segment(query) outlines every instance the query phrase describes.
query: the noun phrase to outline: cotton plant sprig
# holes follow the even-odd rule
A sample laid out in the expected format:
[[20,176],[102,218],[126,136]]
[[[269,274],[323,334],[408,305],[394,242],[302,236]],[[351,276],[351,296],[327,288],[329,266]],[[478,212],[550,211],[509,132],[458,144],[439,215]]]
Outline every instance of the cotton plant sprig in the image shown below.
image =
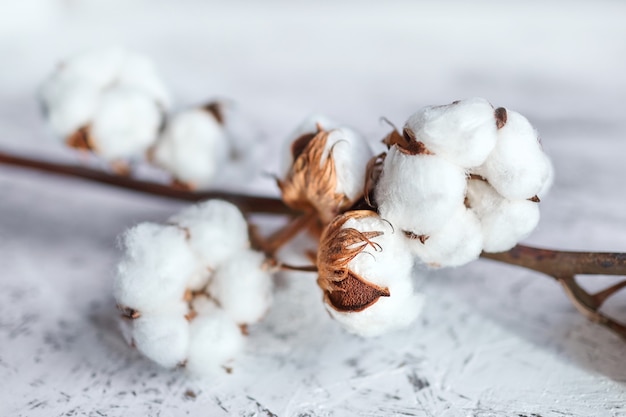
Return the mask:
[[255,141],[243,139],[249,132],[240,133],[242,121],[232,105],[224,101],[215,101],[199,106],[173,111],[171,96],[153,63],[147,57],[119,48],[86,51],[63,61],[41,86],[39,98],[46,118],[55,136],[71,147],[93,153],[105,161],[117,174],[130,175],[132,162],[147,161],[171,174],[173,186],[186,189],[207,189],[214,184],[218,173],[234,162],[241,162],[233,172],[241,172],[252,164],[258,148]]

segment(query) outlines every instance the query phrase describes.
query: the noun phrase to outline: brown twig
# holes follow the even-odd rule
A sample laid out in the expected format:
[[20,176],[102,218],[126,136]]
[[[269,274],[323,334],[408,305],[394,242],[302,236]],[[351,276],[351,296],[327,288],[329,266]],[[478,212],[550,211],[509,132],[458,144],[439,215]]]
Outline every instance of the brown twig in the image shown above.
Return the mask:
[[56,163],[22,157],[0,152],[0,164],[32,169],[44,172],[78,178],[157,196],[193,202],[216,198],[226,200],[238,206],[242,211],[249,212],[275,214],[293,214],[292,210],[285,206],[283,202],[277,198],[243,195],[234,193],[213,191],[209,192],[197,192],[185,190],[158,183],[135,179],[131,177],[111,174],[98,170],[72,165]]
[[303,214],[295,218],[263,241],[260,247],[268,256],[273,257],[278,250],[285,244],[295,237],[298,233],[309,226],[312,222],[317,221],[317,215],[314,211],[310,213]]
[[[541,249],[518,245],[509,251],[501,253],[483,253],[481,257],[538,271],[552,277],[561,284],[574,306],[589,319],[606,327],[626,339],[626,325],[603,314],[600,309],[609,297],[626,287],[626,280],[621,281],[597,293],[592,294],[583,289],[576,280],[577,275],[626,275],[626,253],[575,252]],[[78,178],[157,196],[194,202],[214,198],[223,199],[237,205],[244,211],[254,213],[283,214],[295,214],[280,199],[268,197],[253,196],[224,192],[197,192],[179,189],[168,185],[135,179],[131,177],[116,175],[93,169],[32,159],[0,152],[0,164],[19,167]],[[309,215],[302,215],[272,236],[267,241],[270,252],[274,252],[312,221]],[[300,267],[282,264],[280,268],[301,271],[313,272],[317,269],[313,266]]]
[[580,275],[626,275],[626,253],[580,252],[560,251],[536,248],[519,245],[509,251],[501,253],[483,253],[481,257],[531,269],[549,275],[560,283],[567,295],[578,311],[590,320],[608,328],[626,340],[626,325],[602,313],[600,309],[609,297],[622,289],[626,287],[626,280],[621,281],[605,289],[594,294],[588,292],[581,287],[575,279]]

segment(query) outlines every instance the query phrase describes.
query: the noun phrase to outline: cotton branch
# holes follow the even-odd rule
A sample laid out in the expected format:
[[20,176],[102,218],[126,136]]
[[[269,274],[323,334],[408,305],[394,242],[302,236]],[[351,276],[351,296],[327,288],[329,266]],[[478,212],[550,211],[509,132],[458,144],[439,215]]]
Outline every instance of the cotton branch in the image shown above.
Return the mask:
[[[597,293],[592,294],[583,289],[575,279],[580,275],[626,275],[626,253],[576,252],[542,249],[519,245],[506,252],[481,254],[484,258],[530,269],[552,277],[563,286],[565,292],[579,312],[592,321],[608,328],[626,340],[626,325],[607,316],[599,310],[608,298],[626,286],[626,279]],[[238,206],[244,211],[251,213],[284,214],[295,214],[278,198],[245,195],[225,192],[194,192],[173,187],[168,185],[116,175],[93,169],[72,165],[62,164],[22,157],[0,152],[0,164],[73,177],[152,195],[193,202],[214,198],[226,200]],[[270,252],[274,251],[292,237],[310,222],[310,216],[302,216],[289,223],[285,229],[276,233],[271,241]],[[282,269],[315,272],[315,267],[311,266],[302,267],[280,264]]]

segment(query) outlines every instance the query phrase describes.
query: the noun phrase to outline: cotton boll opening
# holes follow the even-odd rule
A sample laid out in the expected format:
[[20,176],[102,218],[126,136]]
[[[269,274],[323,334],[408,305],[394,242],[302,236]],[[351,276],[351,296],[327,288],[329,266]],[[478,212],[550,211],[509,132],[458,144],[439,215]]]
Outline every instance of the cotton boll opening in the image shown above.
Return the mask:
[[266,258],[262,253],[250,250],[243,250],[236,253],[217,268],[207,290],[216,299],[227,314],[236,322],[240,324],[251,324],[257,322],[265,315],[271,304],[272,298],[272,279],[270,274],[262,268]]
[[460,167],[436,155],[406,155],[399,151],[396,147],[392,147],[388,153],[383,165],[383,171],[375,190],[376,199],[380,215],[391,222],[395,228],[413,233],[418,236],[434,233],[443,226],[463,202],[467,183],[465,171]]
[[89,124],[97,108],[99,97],[99,90],[92,85],[79,79],[57,83],[50,83],[42,92],[42,96],[47,112],[48,121],[53,131],[57,134],[60,139],[64,140],[80,128]]
[[213,182],[216,175],[228,158],[228,144],[224,131],[213,115],[201,109],[194,109],[178,113],[169,120],[165,130],[156,145],[152,154],[155,163],[168,171],[179,180],[199,189],[208,188]]
[[475,213],[464,206],[459,207],[455,213],[441,229],[433,233],[423,242],[418,239],[407,239],[407,243],[422,263],[434,268],[443,267],[455,267],[463,265],[477,259],[483,249],[483,236],[480,222]]
[[163,306],[183,299],[188,279],[198,267],[197,259],[187,243],[186,232],[175,226],[167,226],[150,223],[143,223],[127,231],[123,237],[124,257],[118,265],[116,277],[114,283],[114,295],[118,304],[123,307],[130,308],[142,314],[161,310]]
[[162,119],[161,111],[153,100],[136,90],[125,88],[114,88],[102,94],[91,126],[91,133],[96,143],[96,151],[104,158],[110,160],[121,158],[142,156],[148,148],[156,139]]
[[216,310],[209,315],[199,314],[190,324],[190,337],[186,368],[191,374],[198,377],[223,372],[225,367],[240,354],[243,349],[245,339],[239,326],[223,311]]
[[248,232],[248,224],[238,208],[232,204],[221,200],[211,200],[190,207],[171,217],[168,221],[188,230],[189,234],[189,243],[193,250],[202,261],[205,266],[213,269],[236,252],[249,247]]
[[550,160],[544,153],[538,140],[537,132],[526,118],[517,112],[507,110],[507,120],[503,127],[498,130],[498,140],[493,151],[482,166],[476,169],[476,173],[485,177],[494,188],[503,196],[510,199],[525,199],[530,198],[541,193],[546,183],[550,181],[552,169]]
[[464,168],[471,168],[481,165],[495,146],[496,140],[496,124],[493,107],[487,100],[480,98],[472,98],[441,106],[431,106],[423,108],[410,117],[405,126],[412,131],[418,141],[422,142],[433,153],[439,155]]
[[467,197],[469,205],[476,214],[480,220],[483,234],[483,249],[487,252],[502,252],[510,249],[531,233],[537,225],[540,217],[538,203],[526,200],[510,200],[499,195],[495,189],[485,182],[480,180],[469,180]]
[[135,345],[140,352],[145,356],[160,365],[167,368],[172,368],[184,362],[187,356],[189,345],[189,324],[183,315],[163,313],[161,314],[158,313],[145,315],[133,321],[132,337]]

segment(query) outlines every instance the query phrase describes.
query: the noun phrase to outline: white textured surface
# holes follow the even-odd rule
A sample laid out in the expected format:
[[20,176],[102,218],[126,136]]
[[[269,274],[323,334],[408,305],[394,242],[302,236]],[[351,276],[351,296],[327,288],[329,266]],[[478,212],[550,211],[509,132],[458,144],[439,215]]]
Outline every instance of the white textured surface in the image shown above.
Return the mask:
[[[626,343],[576,314],[556,284],[530,272],[481,260],[457,270],[441,270],[420,278],[421,288],[428,296],[423,318],[408,330],[381,339],[363,340],[345,333],[325,314],[313,276],[291,275],[281,277],[273,309],[261,324],[251,327],[245,358],[237,363],[232,374],[206,381],[191,381],[182,373],[161,370],[127,347],[119,331],[111,291],[118,233],[140,221],[162,221],[185,205],[82,182],[0,166],[0,416],[127,416],[132,415],[349,416],[353,415],[478,416],[626,416]],[[279,2],[247,3],[80,1],[25,0],[1,6],[0,21],[0,145],[4,148],[75,161],[79,158],[55,146],[37,111],[34,89],[59,59],[81,48],[119,43],[153,56],[182,105],[201,102],[213,95],[235,99],[276,147],[305,115],[317,111],[364,131],[373,143],[389,130],[378,121],[384,115],[401,127],[408,115],[423,106],[477,95],[521,112],[538,128],[546,151],[553,157],[557,174],[551,195],[542,201],[542,221],[527,243],[569,249],[626,250],[624,180],[626,76],[626,4],[617,1],[528,3],[494,2],[383,3]],[[271,180],[262,177],[242,187],[275,193]],[[273,150],[266,169],[276,173],[279,158]],[[626,296],[611,309],[625,317]]]

